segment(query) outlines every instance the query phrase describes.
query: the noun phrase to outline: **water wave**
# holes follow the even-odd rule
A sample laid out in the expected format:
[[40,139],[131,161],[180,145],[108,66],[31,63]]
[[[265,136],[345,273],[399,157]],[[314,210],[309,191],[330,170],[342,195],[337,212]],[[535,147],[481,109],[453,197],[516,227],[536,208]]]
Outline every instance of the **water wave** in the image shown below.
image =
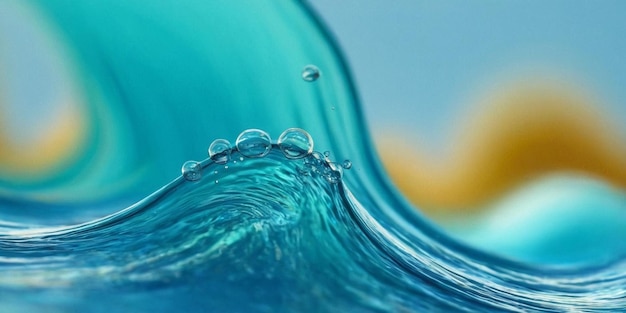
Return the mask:
[[[569,267],[527,265],[503,259],[471,248],[452,239],[426,221],[389,183],[371,149],[352,83],[340,53],[310,11],[301,2],[251,2],[246,10],[228,2],[153,3],[150,7],[138,1],[76,2],[38,1],[9,8],[15,12],[43,17],[63,42],[74,76],[67,78],[80,92],[71,94],[82,109],[78,110],[86,139],[72,146],[73,150],[48,170],[3,173],[0,221],[0,303],[6,312],[203,311],[228,312],[418,312],[439,311],[498,312],[507,311],[580,312],[623,311],[626,306],[626,261],[620,255],[606,262]],[[214,156],[198,163],[185,163],[183,175],[176,177],[175,169],[208,147],[207,140],[232,137],[241,130],[256,127],[273,136],[294,125],[310,131],[318,151],[293,157],[257,130],[247,153],[241,140],[229,147],[230,159],[226,162]],[[320,72],[312,74],[306,64],[315,64]]]
[[515,311],[620,310],[625,306],[624,289],[626,262],[620,261],[595,267],[568,269],[527,267],[464,249],[419,228],[375,215],[382,213],[375,203],[362,203],[346,184],[329,180],[325,173],[337,173],[338,169],[319,153],[297,160],[289,160],[276,147],[264,158],[247,158],[234,150],[231,162],[219,164],[209,159],[202,162],[202,178],[194,181],[180,177],[135,205],[106,217],[79,225],[44,229],[15,226],[2,232],[2,267],[6,274],[0,280],[4,300],[11,308],[26,310],[34,305],[28,297],[35,297],[46,307],[96,312],[103,303],[118,309],[169,311],[182,304],[190,309],[225,311],[332,311],[338,309],[352,311]]

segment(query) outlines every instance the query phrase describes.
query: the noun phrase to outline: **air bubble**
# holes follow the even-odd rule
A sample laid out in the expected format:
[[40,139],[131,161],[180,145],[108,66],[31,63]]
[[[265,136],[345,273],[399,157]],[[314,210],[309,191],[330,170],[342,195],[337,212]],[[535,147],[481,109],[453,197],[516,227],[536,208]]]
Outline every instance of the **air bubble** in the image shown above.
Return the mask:
[[343,161],[342,166],[345,169],[349,169],[353,166],[352,165],[351,161],[346,159],[346,160]]
[[323,152],[323,154],[326,158],[330,157],[330,151],[327,151]]
[[305,66],[302,72],[302,79],[308,82],[313,82],[317,80],[320,76],[321,75],[320,71],[316,66],[312,65],[309,65]]
[[247,157],[254,158],[262,157],[268,154],[271,149],[271,140],[269,135],[265,131],[257,129],[249,129],[242,132],[238,137],[236,141],[236,146],[239,152],[243,155]]
[[199,162],[195,161],[188,161],[183,164],[181,171],[184,178],[189,181],[196,181],[200,179],[202,175],[201,174],[201,169],[202,171],[201,165]]
[[341,179],[343,172],[343,171],[342,167],[338,165],[339,164],[333,162],[329,162],[327,168],[323,171],[323,175],[326,180],[330,183],[338,183]]
[[231,145],[229,141],[224,139],[216,139],[210,144],[208,151],[209,156],[215,163],[222,164],[226,163],[230,160],[231,150]]
[[328,182],[332,184],[336,184],[337,183],[341,180],[341,175],[338,173],[336,172],[332,172],[328,174],[323,175],[327,182]]
[[307,161],[313,165],[318,166],[320,166],[324,164],[324,156],[318,152],[314,152],[311,154],[311,158],[307,159]]
[[290,159],[298,159],[303,158],[313,152],[313,139],[305,130],[297,128],[289,128],[282,133],[278,139],[277,143],[279,147],[285,156]]
[[336,164],[332,162],[330,162],[327,167],[323,170],[322,175],[329,183],[337,183],[341,180],[342,172],[342,168],[340,167]]

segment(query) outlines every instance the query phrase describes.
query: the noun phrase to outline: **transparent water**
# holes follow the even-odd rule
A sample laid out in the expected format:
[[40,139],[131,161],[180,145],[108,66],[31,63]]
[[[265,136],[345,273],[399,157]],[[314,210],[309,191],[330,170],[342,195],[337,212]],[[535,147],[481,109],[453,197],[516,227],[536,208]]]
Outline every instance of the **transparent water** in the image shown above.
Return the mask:
[[[61,44],[71,72],[66,83],[79,91],[70,93],[77,137],[69,153],[45,170],[33,171],[2,183],[0,221],[0,300],[3,312],[63,311],[92,312],[128,311],[133,312],[382,312],[623,311],[626,306],[626,262],[620,258],[587,265],[563,267],[534,266],[513,262],[466,247],[434,228],[391,187],[372,151],[352,82],[339,52],[313,14],[301,2],[254,1],[243,7],[228,1],[179,3],[127,1],[77,2],[46,0],[21,5],[41,16]],[[306,130],[286,133],[291,128]]]

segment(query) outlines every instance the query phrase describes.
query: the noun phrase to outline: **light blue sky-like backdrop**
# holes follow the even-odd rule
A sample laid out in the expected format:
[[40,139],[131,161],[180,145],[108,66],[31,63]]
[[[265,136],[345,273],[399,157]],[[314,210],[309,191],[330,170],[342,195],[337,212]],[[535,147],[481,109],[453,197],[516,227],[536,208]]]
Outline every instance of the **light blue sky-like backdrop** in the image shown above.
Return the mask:
[[353,72],[371,130],[375,132],[392,128],[409,130],[434,148],[440,146],[454,130],[453,126],[480,96],[511,81],[531,78],[535,75],[545,75],[577,85],[601,99],[603,108],[620,124],[626,119],[626,25],[626,1],[488,1],[342,0],[310,0],[310,4],[315,8],[337,38]]

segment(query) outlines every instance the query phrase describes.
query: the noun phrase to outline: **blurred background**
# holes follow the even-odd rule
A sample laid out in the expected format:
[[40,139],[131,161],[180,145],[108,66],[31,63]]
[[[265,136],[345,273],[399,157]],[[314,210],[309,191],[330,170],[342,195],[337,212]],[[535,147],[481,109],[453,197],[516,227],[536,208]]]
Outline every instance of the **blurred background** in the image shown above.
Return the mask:
[[[333,33],[349,64],[382,165],[403,195],[429,220],[456,239],[485,251],[523,262],[559,265],[609,261],[626,255],[626,101],[625,23],[626,1],[455,1],[311,0],[307,2]],[[25,209],[20,214],[28,216],[29,199],[53,203],[63,195],[71,195],[75,201],[100,197],[97,193],[118,194],[121,206],[133,203],[123,194],[129,185],[140,185],[136,192],[143,196],[170,180],[171,172],[158,172],[158,178],[138,184],[140,174],[129,177],[125,173],[154,168],[173,168],[179,165],[142,163],[143,150],[132,148],[150,141],[166,140],[147,135],[132,139],[125,135],[133,128],[123,106],[85,112],[84,95],[106,104],[105,92],[119,89],[114,79],[100,91],[89,79],[78,81],[72,51],[64,46],[63,32],[25,2],[5,1],[0,3],[0,197]],[[146,85],[124,86],[152,96],[155,82],[172,90],[205,89],[201,81],[171,80],[166,84],[146,74],[140,64],[112,45],[103,48],[89,45],[85,53],[97,69],[106,68],[97,53],[116,55],[141,76]],[[133,29],[121,28],[113,33],[106,24],[106,14],[93,14],[104,22],[98,29],[102,42],[133,42]],[[194,25],[183,25],[169,36],[194,47]],[[145,62],[158,69],[167,58],[151,49],[135,53],[151,56]],[[153,111],[135,112],[144,120],[173,113],[156,106]],[[83,14],[64,7],[68,21],[80,24]],[[183,152],[152,150],[170,155],[175,162],[187,159]],[[112,151],[130,151],[132,161],[123,163]],[[140,22],[134,14],[118,11],[130,26]],[[156,24],[169,16],[153,16],[145,12],[143,18]],[[46,190],[51,180],[63,181],[63,189]],[[66,26],[76,38],[82,38],[81,29]],[[180,134],[173,127],[167,140],[176,140]],[[73,172],[63,172],[66,164],[78,164]],[[87,173],[98,178],[92,182],[79,179]],[[194,68],[199,78],[211,69]],[[157,47],[163,38],[148,37]],[[201,151],[205,143],[200,141],[193,151]],[[112,130],[105,127],[112,120],[117,126]],[[100,121],[97,128],[89,118]],[[181,69],[179,77],[190,74]],[[112,93],[120,99],[127,95]]]
[[393,182],[424,215],[457,239],[493,253],[523,261],[558,265],[609,260],[624,255],[626,228],[626,93],[625,84],[626,25],[621,12],[626,12],[626,3],[618,1],[400,1],[310,0],[311,4],[339,43],[353,72],[368,124],[380,157]]

